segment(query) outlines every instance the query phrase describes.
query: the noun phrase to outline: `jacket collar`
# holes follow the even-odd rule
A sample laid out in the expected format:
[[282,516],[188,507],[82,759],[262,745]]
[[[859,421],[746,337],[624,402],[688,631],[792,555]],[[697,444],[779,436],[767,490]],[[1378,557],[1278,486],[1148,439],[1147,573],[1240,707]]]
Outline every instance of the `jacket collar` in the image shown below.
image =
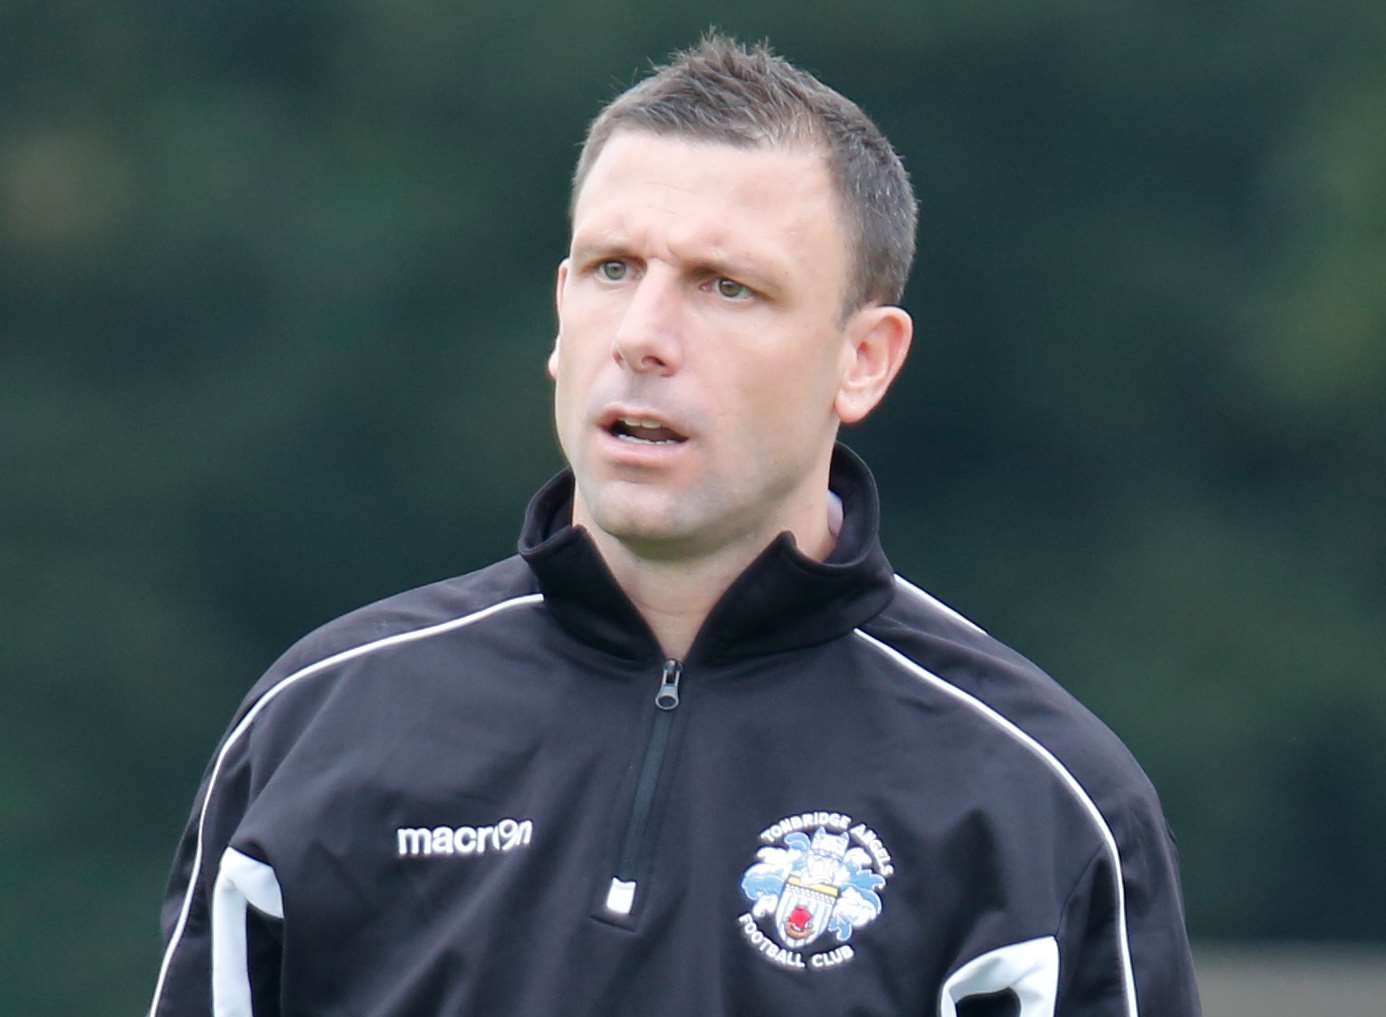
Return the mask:
[[[822,563],[800,554],[790,533],[780,533],[732,584],[712,610],[694,642],[688,659],[714,663],[821,643],[851,631],[881,611],[893,597],[892,569],[879,543],[879,505],[874,481],[865,463],[841,443],[834,449],[828,487],[842,499],[843,521],[835,549]],[[614,578],[585,529],[571,525],[574,479],[567,469],[543,486],[529,504],[518,550],[536,576],[548,606],[563,627],[582,640],[617,656],[635,659],[656,659],[661,652],[651,630]]]

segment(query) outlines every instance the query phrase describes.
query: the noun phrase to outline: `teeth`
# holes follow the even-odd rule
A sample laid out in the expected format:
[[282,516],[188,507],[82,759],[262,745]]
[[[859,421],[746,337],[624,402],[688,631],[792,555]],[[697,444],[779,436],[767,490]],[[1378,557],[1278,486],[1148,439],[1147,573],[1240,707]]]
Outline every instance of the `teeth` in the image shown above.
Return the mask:
[[637,443],[645,444],[668,445],[676,444],[675,439],[654,439],[644,438],[628,434],[621,434],[616,436],[621,440]]
[[621,422],[628,426],[652,429],[663,426],[658,421],[650,420],[639,420],[631,418],[621,418]]

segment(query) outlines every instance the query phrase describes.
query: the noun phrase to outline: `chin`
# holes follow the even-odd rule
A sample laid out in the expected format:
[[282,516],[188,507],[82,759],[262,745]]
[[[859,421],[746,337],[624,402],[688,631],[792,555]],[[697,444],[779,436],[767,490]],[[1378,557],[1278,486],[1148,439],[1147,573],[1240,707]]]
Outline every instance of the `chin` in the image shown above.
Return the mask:
[[670,520],[667,515],[651,516],[643,512],[619,512],[594,514],[593,522],[605,533],[624,543],[635,544],[661,544],[686,540],[690,535],[685,528]]
[[684,543],[695,537],[698,531],[696,522],[688,517],[686,502],[682,499],[645,492],[633,496],[607,492],[605,497],[597,499],[589,508],[590,521],[604,533],[624,543],[657,545]]

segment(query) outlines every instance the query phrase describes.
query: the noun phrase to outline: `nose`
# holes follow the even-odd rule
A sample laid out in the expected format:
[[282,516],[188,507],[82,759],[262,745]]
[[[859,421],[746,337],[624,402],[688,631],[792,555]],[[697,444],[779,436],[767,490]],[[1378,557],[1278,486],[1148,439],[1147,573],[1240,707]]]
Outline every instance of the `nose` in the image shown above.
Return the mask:
[[667,277],[655,267],[648,268],[633,289],[613,336],[612,351],[614,359],[636,373],[674,374],[681,365],[681,343],[679,334],[680,298],[676,280]]

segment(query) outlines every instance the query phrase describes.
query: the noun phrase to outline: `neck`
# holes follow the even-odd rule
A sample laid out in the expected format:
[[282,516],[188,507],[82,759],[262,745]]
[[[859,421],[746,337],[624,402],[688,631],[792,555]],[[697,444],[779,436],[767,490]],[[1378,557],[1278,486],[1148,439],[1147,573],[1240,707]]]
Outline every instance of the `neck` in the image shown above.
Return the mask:
[[802,554],[815,560],[824,560],[834,548],[841,519],[840,502],[825,490],[800,525],[788,525],[752,535],[701,554],[660,556],[627,543],[593,525],[590,520],[576,520],[584,524],[612,574],[651,629],[666,657],[681,659],[686,657],[699,630],[716,604],[733,582],[784,529],[791,531]]

